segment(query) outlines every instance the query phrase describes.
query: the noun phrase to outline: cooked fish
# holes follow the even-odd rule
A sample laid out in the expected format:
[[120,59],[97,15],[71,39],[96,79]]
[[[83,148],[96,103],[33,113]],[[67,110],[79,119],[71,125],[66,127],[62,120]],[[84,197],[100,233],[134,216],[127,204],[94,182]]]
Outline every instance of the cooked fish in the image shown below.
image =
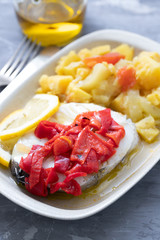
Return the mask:
[[[125,137],[121,140],[118,148],[116,148],[116,153],[101,165],[98,173],[90,174],[84,177],[77,177],[76,180],[80,185],[82,190],[83,190],[97,183],[98,179],[99,180],[116,167],[116,165],[122,161],[129,152],[133,150],[136,146],[138,142],[138,135],[135,126],[130,119],[120,113],[115,112],[111,110],[111,115],[114,120],[119,124],[123,126],[125,130]],[[40,139],[35,136],[33,132],[30,132],[21,137],[15,145],[12,154],[12,172],[16,175],[21,179],[23,178],[23,174],[18,167],[19,164],[22,156],[24,159],[30,151],[32,145],[45,145],[43,144],[49,140],[45,139]],[[71,124],[77,115],[84,112],[93,111],[97,111],[102,110],[105,108],[98,105],[87,103],[89,104],[83,103],[69,103],[65,104],[62,104],[59,109],[57,113],[49,120],[51,121],[55,121],[61,124],[67,125]],[[55,167],[54,166],[53,156],[47,158],[43,163],[43,168]],[[58,174],[59,181],[63,181],[65,177],[63,174]],[[99,136],[105,140],[105,137]]]

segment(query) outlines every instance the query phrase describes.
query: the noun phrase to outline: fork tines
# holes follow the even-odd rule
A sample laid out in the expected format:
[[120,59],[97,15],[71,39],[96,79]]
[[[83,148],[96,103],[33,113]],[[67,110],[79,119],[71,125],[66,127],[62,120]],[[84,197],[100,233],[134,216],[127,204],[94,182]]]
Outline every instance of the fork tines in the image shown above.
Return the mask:
[[[36,42],[33,42],[25,36],[14,54],[0,71],[0,76],[4,77],[4,79],[8,79],[8,83],[12,80],[18,75],[25,65],[28,62],[35,57],[38,53],[41,47],[39,43],[37,46]],[[7,80],[3,82],[6,82],[3,84],[6,84]]]

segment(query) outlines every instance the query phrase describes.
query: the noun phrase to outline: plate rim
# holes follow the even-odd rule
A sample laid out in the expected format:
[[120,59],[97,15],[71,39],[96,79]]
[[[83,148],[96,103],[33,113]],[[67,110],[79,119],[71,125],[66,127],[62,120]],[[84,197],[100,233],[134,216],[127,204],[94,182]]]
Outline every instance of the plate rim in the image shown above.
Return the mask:
[[[122,196],[128,191],[148,173],[159,160],[158,155],[160,153],[160,149],[157,155],[157,150],[153,155],[152,163],[148,164],[146,168],[144,163],[135,173],[130,176],[128,180],[129,182],[125,184],[122,190],[120,189],[116,191],[113,195],[112,199],[109,202],[105,199],[94,206],[89,207],[82,209],[74,210],[70,210],[62,209],[51,206],[48,207],[56,210],[56,214],[53,214],[53,211],[45,213],[45,211],[39,210],[34,207],[34,203],[38,201],[32,198],[33,202],[32,206],[26,206],[26,204],[17,200],[16,195],[14,196],[10,195],[9,190],[5,191],[5,183],[3,186],[3,179],[1,179],[0,184],[0,190],[1,194],[8,198],[8,199],[22,207],[38,214],[44,216],[61,220],[76,220],[88,217],[102,210],[112,204]],[[135,33],[130,32],[121,30],[104,29],[90,33],[76,40],[65,47],[46,61],[41,68],[41,69],[47,67],[50,63],[54,61],[54,59],[59,57],[69,49],[72,48],[80,43],[82,44],[89,39],[94,39],[95,36],[105,35],[106,41],[118,41],[124,43],[124,42],[134,46],[132,47],[138,47],[143,44],[143,48],[147,48],[152,49],[151,45],[153,45],[153,48],[158,48],[156,52],[160,52],[160,44],[157,42],[148,38]],[[14,91],[18,89],[18,87],[22,86],[25,81],[26,83],[28,77],[23,79],[25,80],[19,83],[19,76],[15,80],[0,93],[0,106],[1,106],[9,94]],[[44,210],[46,204],[38,200]],[[39,69],[29,78],[33,78],[35,74],[41,70]],[[30,196],[26,196],[27,198],[31,198]],[[23,74],[22,71],[20,78]],[[1,177],[1,171],[0,173],[0,179]],[[147,160],[145,163],[147,164]]]

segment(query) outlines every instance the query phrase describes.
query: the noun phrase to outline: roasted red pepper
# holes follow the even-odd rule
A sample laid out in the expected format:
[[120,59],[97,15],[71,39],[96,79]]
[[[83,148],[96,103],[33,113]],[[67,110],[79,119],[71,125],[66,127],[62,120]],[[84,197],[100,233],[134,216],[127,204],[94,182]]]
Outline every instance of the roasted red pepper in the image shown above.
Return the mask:
[[[35,131],[36,136],[40,138],[47,138],[50,140],[43,146],[33,146],[27,157],[21,159],[20,166],[30,176],[26,179],[26,183],[25,185],[27,190],[32,193],[39,196],[46,196],[48,192],[53,193],[60,189],[75,196],[82,194],[80,186],[76,180],[77,177],[85,176],[92,173],[97,173],[101,164],[106,161],[115,153],[119,143],[125,134],[124,128],[115,122],[111,117],[110,109],[104,109],[106,110],[89,112],[78,115],[72,124],[67,126],[56,123],[45,121],[40,122]],[[43,168],[43,162],[45,158],[53,156],[53,167],[46,169]],[[61,182],[59,177],[61,173]]]

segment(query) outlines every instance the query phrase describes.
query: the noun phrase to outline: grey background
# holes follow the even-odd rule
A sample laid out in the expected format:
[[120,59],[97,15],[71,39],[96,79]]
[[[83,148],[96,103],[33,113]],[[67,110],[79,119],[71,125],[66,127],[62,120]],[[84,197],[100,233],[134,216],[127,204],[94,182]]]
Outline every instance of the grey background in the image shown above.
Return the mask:
[[[119,200],[106,209],[91,217],[82,220],[72,221],[65,221],[55,220],[39,216],[16,205],[1,195],[0,196],[0,240],[16,240],[20,239],[25,240],[49,240],[53,239],[76,240],[102,240],[106,239],[113,240],[156,240],[160,239],[160,163],[158,163],[142,180]],[[89,0],[86,15],[84,27],[82,34],[86,34],[99,29],[110,28],[127,30],[138,33],[160,42],[160,0]],[[13,53],[22,38],[22,35],[15,16],[11,2],[11,0],[0,0],[0,69]]]

